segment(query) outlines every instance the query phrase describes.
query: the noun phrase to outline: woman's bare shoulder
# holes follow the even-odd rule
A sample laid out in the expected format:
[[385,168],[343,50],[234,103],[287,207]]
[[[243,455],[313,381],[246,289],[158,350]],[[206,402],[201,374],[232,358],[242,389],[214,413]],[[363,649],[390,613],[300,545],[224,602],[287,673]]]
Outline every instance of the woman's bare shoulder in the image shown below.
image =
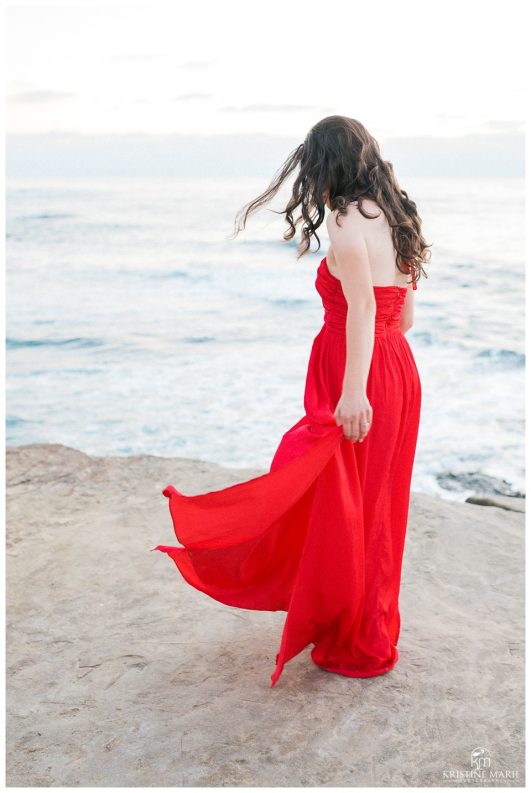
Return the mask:
[[386,223],[386,217],[384,212],[375,200],[368,198],[364,198],[361,202],[353,202],[349,207],[354,221],[362,228],[371,230]]
[[[346,221],[350,224],[362,227],[370,223],[370,221],[379,218],[385,220],[385,215],[375,200],[366,198],[361,202],[363,211],[361,211],[357,200],[350,202],[347,206],[345,214],[339,212],[337,209],[330,212],[327,218],[327,223],[334,221],[335,222],[339,221],[340,224]],[[372,217],[366,217],[363,212]]]

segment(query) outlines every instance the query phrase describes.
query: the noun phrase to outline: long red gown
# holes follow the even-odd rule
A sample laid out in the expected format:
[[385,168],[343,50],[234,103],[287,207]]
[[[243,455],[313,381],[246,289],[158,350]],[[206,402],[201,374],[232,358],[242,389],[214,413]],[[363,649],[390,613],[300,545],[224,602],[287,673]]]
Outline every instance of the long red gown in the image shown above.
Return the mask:
[[400,628],[399,597],[402,561],[410,499],[410,488],[422,402],[420,379],[411,348],[398,324],[407,289],[403,286],[373,286],[376,300],[375,337],[366,393],[373,410],[372,425],[363,443],[348,441],[332,415],[341,395],[346,353],[345,323],[348,306],[339,280],[329,272],[325,256],[318,266],[315,284],[324,306],[324,324],[312,343],[304,394],[305,415],[282,436],[268,473],[220,490],[187,497],[170,484],[161,492],[167,497],[175,534],[182,546],[159,545],[151,549],[167,553],[188,583],[217,601],[238,608],[287,612],[271,685],[276,685],[286,663],[312,643],[311,659],[319,668],[353,677],[375,676],[392,670],[399,658],[397,646]]

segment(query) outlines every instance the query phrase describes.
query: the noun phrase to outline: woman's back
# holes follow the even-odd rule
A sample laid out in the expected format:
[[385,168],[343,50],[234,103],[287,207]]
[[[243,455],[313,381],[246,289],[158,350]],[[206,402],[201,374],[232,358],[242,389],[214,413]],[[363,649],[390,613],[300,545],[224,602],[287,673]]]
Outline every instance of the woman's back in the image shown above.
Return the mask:
[[[362,205],[363,211],[375,217],[367,218],[359,211],[357,202],[352,202],[348,208],[348,215],[354,213],[356,221],[363,233],[367,249],[372,277],[373,286],[382,286],[391,285],[407,287],[411,276],[407,273],[401,273],[396,264],[396,258],[391,229],[384,213],[373,199],[364,199]],[[330,245],[326,257],[328,266],[331,273],[338,278],[339,274],[333,249]]]

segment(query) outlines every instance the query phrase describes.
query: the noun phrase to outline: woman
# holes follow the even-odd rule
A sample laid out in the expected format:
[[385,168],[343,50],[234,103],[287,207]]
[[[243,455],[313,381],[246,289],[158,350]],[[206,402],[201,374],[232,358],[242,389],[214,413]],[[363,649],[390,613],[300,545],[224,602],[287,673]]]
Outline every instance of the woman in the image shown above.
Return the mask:
[[[283,237],[291,240],[302,222],[299,258],[307,252],[325,217],[330,241],[329,250],[318,266],[315,284],[324,306],[324,323],[312,344],[304,395],[305,415],[283,435],[268,473],[228,488],[188,497],[169,484],[164,490],[180,547],[160,545],[153,549],[169,554],[188,583],[222,603],[241,608],[287,612],[271,685],[276,685],[286,662],[312,643],[311,659],[321,669],[353,677],[375,676],[392,670],[398,659],[400,577],[421,404],[421,385],[413,355],[404,334],[413,323],[413,292],[429,253],[414,202],[399,188],[390,163],[381,159],[378,144],[357,120],[332,115],[319,121],[291,154],[267,190],[242,210],[243,224],[236,224],[235,234],[243,229],[248,215],[270,200],[293,171],[298,170],[284,214],[289,226]],[[300,208],[300,216],[294,222],[293,213]]]

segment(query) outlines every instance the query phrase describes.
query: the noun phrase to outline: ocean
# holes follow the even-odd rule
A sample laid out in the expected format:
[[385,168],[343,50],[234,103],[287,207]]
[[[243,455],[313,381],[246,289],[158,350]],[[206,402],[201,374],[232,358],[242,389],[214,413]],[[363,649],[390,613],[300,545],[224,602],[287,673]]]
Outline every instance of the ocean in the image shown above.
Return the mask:
[[[320,229],[321,248],[296,261],[296,243],[281,240],[285,228],[280,197],[248,221],[247,229],[230,241],[236,210],[266,189],[268,178],[108,179],[104,180],[9,181],[7,187],[6,444],[61,443],[92,455],[156,455],[200,459],[236,468],[268,468],[283,433],[302,416],[305,375],[312,341],[322,325],[323,311],[314,283],[318,264],[327,251],[326,225]],[[407,334],[422,381],[422,413],[411,489],[459,501],[477,492],[524,494],[524,183],[522,179],[414,178],[400,184],[417,203],[427,240],[433,243],[431,260],[415,294],[415,324]]]

